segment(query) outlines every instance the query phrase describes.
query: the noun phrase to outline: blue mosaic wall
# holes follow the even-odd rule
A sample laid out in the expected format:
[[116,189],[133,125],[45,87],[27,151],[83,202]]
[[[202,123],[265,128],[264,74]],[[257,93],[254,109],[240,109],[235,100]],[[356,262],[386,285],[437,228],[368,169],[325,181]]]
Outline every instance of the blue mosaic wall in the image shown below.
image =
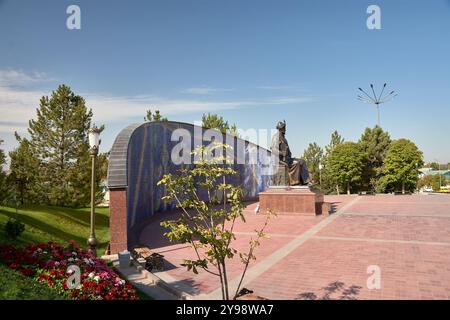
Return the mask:
[[[166,202],[160,199],[166,194],[163,186],[156,186],[165,173],[176,173],[181,168],[171,161],[172,148],[180,142],[171,140],[173,131],[180,128],[190,131],[192,137],[191,144],[195,149],[194,136],[194,126],[188,123],[170,122],[151,122],[140,125],[132,125],[124,130],[126,137],[119,135],[111,151],[111,157],[118,154],[118,146],[126,149],[122,153],[127,149],[126,156],[126,161],[113,159],[110,164],[108,179],[110,188],[119,187],[119,184],[115,185],[113,183],[118,177],[123,180],[121,184],[126,184],[127,190],[129,248],[136,243],[137,239],[133,238],[135,228],[138,228],[141,223],[156,213],[174,209],[175,204]],[[232,182],[242,186],[247,200],[255,199],[259,193],[267,189],[270,182],[270,176],[265,172],[263,163],[269,163],[270,151],[238,138],[223,135],[224,142],[234,140],[235,147],[238,141],[245,145],[245,152],[248,159],[248,151],[256,148],[258,156],[258,164],[234,164],[235,169],[240,173]],[[113,172],[125,172],[126,180]],[[237,156],[236,148],[233,153],[236,160]],[[128,139],[128,147],[124,141]],[[197,130],[206,130],[198,127]],[[203,142],[208,145],[211,142]],[[126,170],[122,168],[126,164]]]

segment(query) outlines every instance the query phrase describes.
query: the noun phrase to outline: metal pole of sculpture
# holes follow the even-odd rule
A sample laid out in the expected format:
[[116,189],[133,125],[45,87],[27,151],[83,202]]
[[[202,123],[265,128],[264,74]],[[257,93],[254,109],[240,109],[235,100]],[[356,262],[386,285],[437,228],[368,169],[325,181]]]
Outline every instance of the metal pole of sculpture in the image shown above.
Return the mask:
[[272,145],[271,150],[275,161],[278,161],[278,166],[274,166],[277,168],[272,178],[272,186],[294,186],[307,185],[310,183],[309,174],[305,160],[293,158],[286,137],[285,139],[286,127],[286,121],[279,121],[276,127],[278,131],[272,138]]
[[373,97],[361,88],[358,88],[365,96],[358,95],[358,99],[366,103],[368,103],[376,105],[377,109],[378,122],[377,123],[378,126],[381,127],[380,118],[380,105],[389,101],[396,97],[395,91],[392,91],[388,94],[383,97],[383,94],[385,89],[388,83],[384,83],[384,85],[380,94],[378,96],[375,92],[375,90],[373,84],[370,84],[371,90],[372,88]]

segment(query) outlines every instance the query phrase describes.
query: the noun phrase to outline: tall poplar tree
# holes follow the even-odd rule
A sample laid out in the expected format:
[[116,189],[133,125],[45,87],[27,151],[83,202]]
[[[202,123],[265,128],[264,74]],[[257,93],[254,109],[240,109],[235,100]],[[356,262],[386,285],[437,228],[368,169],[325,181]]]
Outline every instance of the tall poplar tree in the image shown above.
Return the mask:
[[336,130],[332,133],[331,137],[330,142],[326,147],[325,145],[325,155],[326,157],[330,155],[333,150],[336,146],[345,142],[345,139],[339,134],[337,130]]
[[333,192],[334,189],[339,195],[339,186],[335,182],[332,176],[331,170],[328,164],[328,160],[334,148],[341,144],[345,142],[345,139],[339,134],[336,129],[331,135],[330,142],[325,148],[325,152],[323,161],[324,167],[322,174],[322,189],[326,192]]
[[311,176],[314,183],[319,183],[321,182],[320,175],[321,174],[319,168],[320,165],[323,161],[323,150],[318,144],[314,142],[309,144],[307,149],[305,149],[303,156],[303,158],[306,162],[310,176]]
[[365,188],[374,190],[376,189],[382,174],[381,169],[388,149],[391,143],[390,133],[383,131],[382,127],[376,126],[373,128],[366,128],[358,143],[359,143],[362,149],[367,155],[366,167],[363,176],[363,184]]

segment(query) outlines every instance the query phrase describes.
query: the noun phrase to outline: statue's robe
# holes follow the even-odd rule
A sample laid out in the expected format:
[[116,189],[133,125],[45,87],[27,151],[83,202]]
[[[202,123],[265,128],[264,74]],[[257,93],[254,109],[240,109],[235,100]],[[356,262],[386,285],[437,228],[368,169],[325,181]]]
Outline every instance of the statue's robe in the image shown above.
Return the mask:
[[283,165],[286,165],[288,168],[289,181],[289,185],[293,186],[298,185],[306,185],[309,181],[309,174],[306,163],[303,159],[298,159],[292,158],[292,156],[287,140],[284,135],[278,132],[272,137],[272,145],[271,150],[274,155],[278,155],[279,162]]

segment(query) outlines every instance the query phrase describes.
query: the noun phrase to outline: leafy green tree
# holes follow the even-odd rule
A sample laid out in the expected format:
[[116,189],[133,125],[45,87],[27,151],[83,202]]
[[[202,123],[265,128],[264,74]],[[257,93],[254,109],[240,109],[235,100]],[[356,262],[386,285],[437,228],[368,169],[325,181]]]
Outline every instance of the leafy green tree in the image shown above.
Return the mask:
[[417,189],[420,189],[424,187],[430,187],[435,191],[440,191],[441,187],[441,186],[446,185],[447,181],[443,175],[436,174],[432,174],[430,175],[425,175],[424,177],[420,178],[417,184]]
[[373,128],[366,128],[358,143],[359,143],[362,149],[367,155],[367,165],[364,170],[363,181],[364,188],[370,188],[371,190],[375,190],[379,180],[381,177],[381,170],[385,156],[391,142],[389,133],[384,131],[381,127],[377,126]]
[[383,164],[382,171],[383,176],[381,180],[379,191],[392,190],[398,190],[401,188],[403,194],[407,190],[414,191],[417,185],[418,179],[418,170],[423,164],[423,154],[412,141],[405,139],[400,139],[392,142],[388,150]]
[[352,189],[354,190],[361,184],[364,165],[365,160],[367,156],[361,149],[358,143],[350,142],[345,142],[335,146],[328,157],[327,162],[328,171],[332,180],[335,184],[344,186],[346,189],[348,194],[350,194]]
[[11,161],[10,164],[10,173],[8,177],[8,185],[10,189],[12,199],[22,204],[29,203],[45,203],[45,195],[40,184],[40,164],[38,159],[32,149],[31,143],[28,139],[20,137],[16,131],[15,136],[19,144],[17,148],[9,153]]
[[[264,224],[249,241],[249,249],[246,253],[237,251],[233,246],[233,242],[236,238],[233,228],[238,220],[245,221],[243,210],[245,206],[243,202],[243,189],[228,182],[237,173],[231,165],[229,159],[217,157],[207,157],[217,148],[221,149],[230,147],[222,144],[217,144],[211,147],[200,146],[192,153],[200,159],[193,168],[183,169],[177,174],[166,174],[157,185],[164,185],[167,194],[163,199],[167,201],[175,201],[177,207],[181,209],[181,216],[175,220],[164,221],[160,224],[169,230],[165,235],[172,241],[179,243],[188,243],[195,252],[195,259],[185,259],[183,265],[197,274],[199,269],[216,276],[220,279],[223,299],[230,300],[229,273],[226,262],[238,254],[244,266],[240,281],[234,294],[234,298],[238,293],[250,261],[256,259],[254,251],[260,244],[260,240],[264,236],[264,230],[271,215],[270,211]],[[208,199],[202,200],[200,194],[206,194]]]
[[322,164],[324,156],[323,151],[323,150],[318,144],[314,142],[309,144],[307,149],[305,149],[303,156],[303,158],[306,162],[308,169],[313,181],[316,183],[319,183],[321,179],[320,178],[320,172],[319,168],[320,164]]
[[90,201],[90,160],[88,140],[88,130],[91,124],[92,111],[88,110],[82,97],[74,94],[68,86],[62,84],[52,93],[51,97],[45,96],[41,98],[39,107],[37,111],[37,118],[29,121],[29,130],[31,146],[40,164],[39,171],[40,185],[43,189],[48,203],[53,205],[72,206],[87,205]]
[[146,111],[146,116],[144,117],[144,121],[148,122],[152,122],[152,121],[156,122],[161,121],[168,121],[167,117],[162,117],[159,110],[155,110],[154,114],[150,109]]
[[[6,163],[6,156],[3,150],[4,149],[0,149],[0,203],[3,202],[6,197],[7,190],[6,181],[6,174],[3,167]],[[3,144],[4,140],[0,139],[0,146]]]
[[424,164],[424,166],[422,167],[429,168],[430,168],[434,170],[439,170],[440,166],[440,164],[436,162],[433,162],[429,163]]
[[236,124],[230,125],[227,120],[226,122],[223,117],[216,114],[212,114],[208,113],[209,114],[203,114],[202,119],[202,126],[206,128],[216,129],[222,132],[223,133],[229,133],[229,134],[237,136],[238,132]]
[[96,170],[97,175],[96,180],[97,178],[98,184],[96,196],[96,201],[98,204],[102,202],[104,200],[104,196],[107,190],[106,187],[107,174],[108,170],[109,157],[110,153],[108,152],[104,152],[106,153],[100,153],[97,158],[97,172]]

